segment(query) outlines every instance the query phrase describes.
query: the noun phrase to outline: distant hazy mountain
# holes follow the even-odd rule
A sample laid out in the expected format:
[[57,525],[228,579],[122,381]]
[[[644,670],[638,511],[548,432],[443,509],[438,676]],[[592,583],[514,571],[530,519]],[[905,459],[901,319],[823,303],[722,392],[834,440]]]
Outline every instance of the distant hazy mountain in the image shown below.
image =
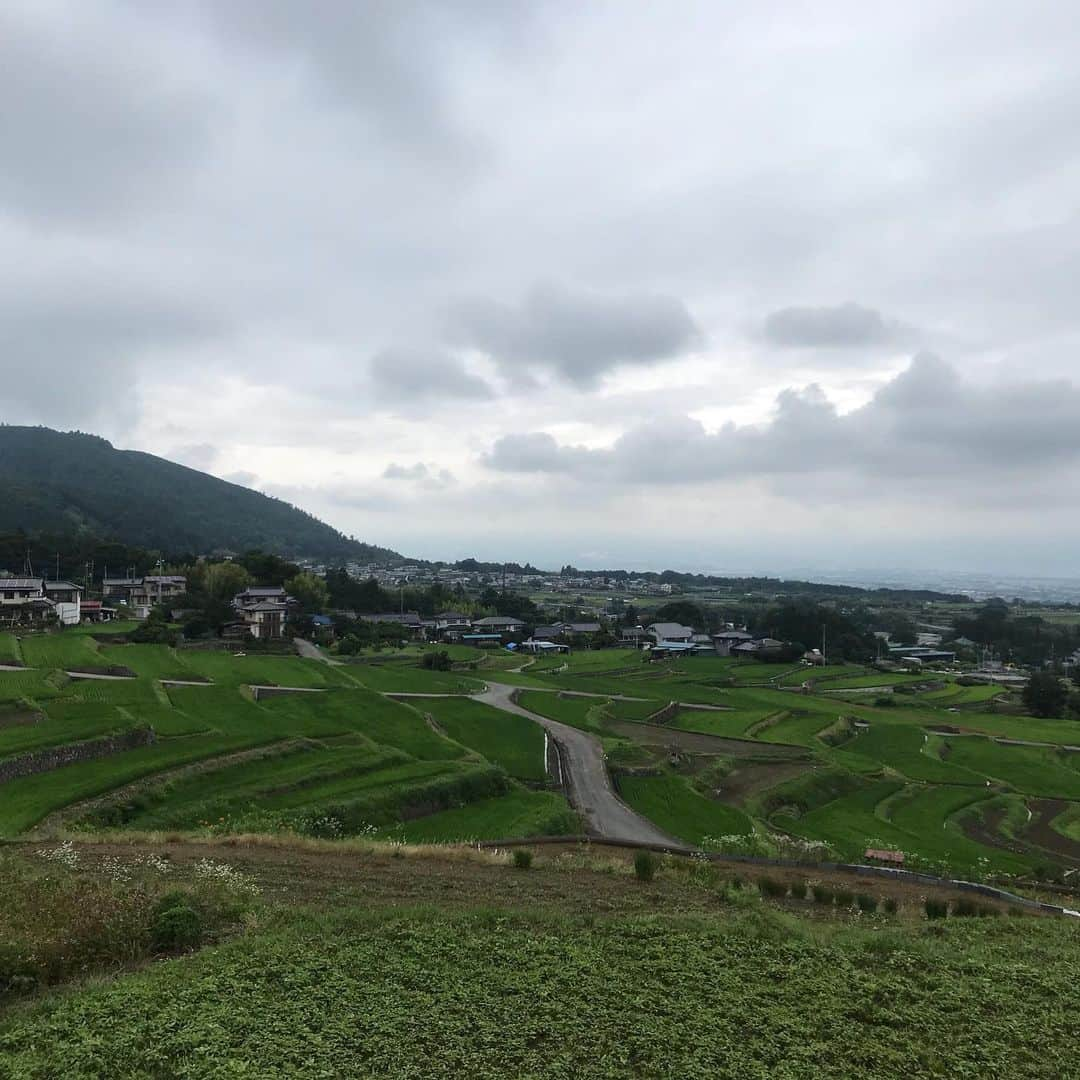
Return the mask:
[[0,425],[0,532],[16,531],[61,533],[80,529],[129,544],[169,552],[209,552],[219,549],[238,551],[257,548],[282,554],[378,561],[401,558],[396,552],[352,540],[306,512],[276,499],[143,452],[117,450],[101,437],[79,433],[62,433],[47,428]]

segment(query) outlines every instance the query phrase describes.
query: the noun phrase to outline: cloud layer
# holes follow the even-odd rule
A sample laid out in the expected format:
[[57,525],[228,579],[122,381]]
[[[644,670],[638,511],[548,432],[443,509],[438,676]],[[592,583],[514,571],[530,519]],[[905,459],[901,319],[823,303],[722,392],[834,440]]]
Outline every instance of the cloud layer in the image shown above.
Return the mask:
[[932,354],[920,354],[861,407],[842,415],[818,386],[783,390],[776,399],[773,415],[766,423],[741,426],[729,423],[712,432],[689,415],[641,425],[623,433],[608,447],[591,449],[578,445],[562,445],[546,432],[507,435],[496,441],[484,460],[489,469],[511,473],[555,473],[598,484],[708,484],[732,478],[808,476],[812,487],[814,478],[840,474],[863,486],[869,502],[874,484],[881,482],[916,483],[1013,484],[1030,472],[1080,466],[1080,389],[1062,380],[983,386],[962,380],[954,369]]
[[329,0],[313,9],[283,0],[185,4],[11,0],[0,15],[0,421],[82,428],[295,498],[348,533],[418,554],[722,565],[737,558],[831,560],[842,540],[891,565],[931,565],[949,549],[960,558],[1076,570],[1065,540],[1080,529],[1076,450],[1080,143],[1072,2],[876,5],[830,0],[813,8],[688,0],[677,19],[645,0],[609,5],[417,0],[372,6]]

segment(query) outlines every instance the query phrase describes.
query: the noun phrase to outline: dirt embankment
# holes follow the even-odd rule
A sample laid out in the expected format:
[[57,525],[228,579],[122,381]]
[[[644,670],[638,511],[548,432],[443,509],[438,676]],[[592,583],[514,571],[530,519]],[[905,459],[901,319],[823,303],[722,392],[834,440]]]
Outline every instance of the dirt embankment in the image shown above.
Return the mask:
[[[507,853],[461,848],[404,850],[397,854],[390,848],[360,850],[323,843],[221,838],[216,841],[75,841],[83,867],[103,866],[108,857],[125,863],[151,851],[168,859],[181,882],[201,859],[225,862],[253,878],[267,899],[291,903],[322,905],[356,903],[383,906],[436,905],[447,908],[494,907],[532,910],[539,907],[576,914],[713,912],[726,904],[712,884],[694,881],[694,864],[680,858],[645,888],[632,874],[635,848],[565,844],[539,845],[533,870],[525,874],[509,868]],[[775,867],[720,861],[713,863],[721,882],[737,879],[750,885],[762,876],[787,883],[820,883],[830,888],[896,898],[903,912],[921,916],[922,900],[928,893],[943,898],[972,898],[961,891],[813,867]],[[788,898],[785,907],[833,918],[836,909]],[[37,844],[9,845],[32,859]],[[1006,905],[978,896],[977,902],[1005,909]]]
[[607,721],[606,726],[616,733],[644,745],[666,747],[677,744],[681,750],[694,753],[719,755],[730,757],[743,757],[788,759],[806,756],[808,752],[803,748],[777,744],[762,743],[682,730],[683,729],[624,720]]
[[749,799],[763,791],[800,776],[818,767],[813,761],[792,761],[787,762],[747,764],[736,768],[721,781],[715,796],[718,801],[738,807],[744,806]]
[[1072,839],[1055,830],[1052,825],[1053,820],[1070,808],[1071,804],[1065,800],[1032,798],[1028,800],[1028,805],[1032,812],[1032,819],[1022,833],[1023,838],[1032,844],[1057,856],[1080,863],[1080,842]]

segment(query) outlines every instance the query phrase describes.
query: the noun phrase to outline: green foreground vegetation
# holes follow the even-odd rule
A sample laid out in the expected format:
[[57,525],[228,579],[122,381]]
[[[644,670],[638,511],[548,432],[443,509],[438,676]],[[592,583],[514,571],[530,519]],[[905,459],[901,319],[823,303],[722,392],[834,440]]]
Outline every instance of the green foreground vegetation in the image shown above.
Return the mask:
[[503,855],[362,847],[161,845],[145,841],[118,847],[64,846],[0,856],[0,930],[0,1077],[466,1076],[739,1078],[966,1076],[1075,1077],[1075,975],[1080,943],[1072,921],[1025,916],[943,894],[936,899],[873,884],[857,895],[831,879],[746,878],[738,867],[664,859],[651,880],[637,880],[631,862],[579,853],[546,854],[523,870]]

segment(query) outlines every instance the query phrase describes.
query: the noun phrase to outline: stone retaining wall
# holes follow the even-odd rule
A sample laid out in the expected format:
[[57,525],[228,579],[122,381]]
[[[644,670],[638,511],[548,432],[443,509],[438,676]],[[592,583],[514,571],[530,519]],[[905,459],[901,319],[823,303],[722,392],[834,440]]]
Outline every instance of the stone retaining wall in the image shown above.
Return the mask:
[[0,784],[18,778],[50,771],[66,766],[109,756],[133,749],[154,744],[156,737],[152,728],[146,727],[132,730],[116,735],[29,752],[0,761]]

